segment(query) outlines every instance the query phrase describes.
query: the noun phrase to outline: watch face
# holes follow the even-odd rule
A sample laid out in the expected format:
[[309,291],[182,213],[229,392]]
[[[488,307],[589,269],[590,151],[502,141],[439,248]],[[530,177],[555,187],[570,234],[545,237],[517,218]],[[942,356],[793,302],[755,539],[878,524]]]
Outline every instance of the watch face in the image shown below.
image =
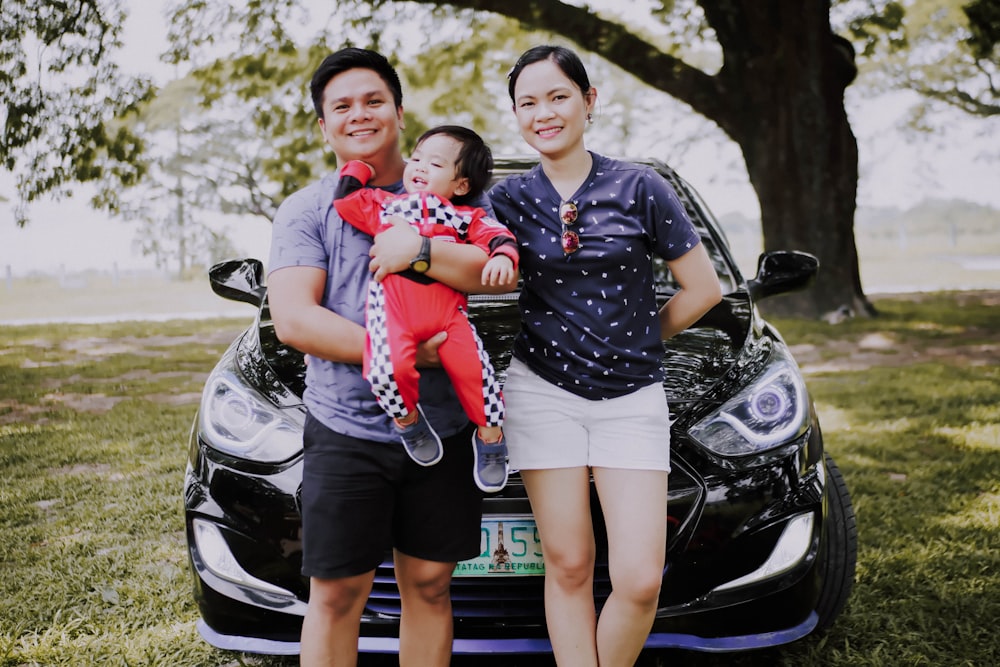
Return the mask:
[[417,273],[425,273],[430,267],[430,238],[425,236],[421,240],[421,246],[418,254],[410,262],[410,268]]

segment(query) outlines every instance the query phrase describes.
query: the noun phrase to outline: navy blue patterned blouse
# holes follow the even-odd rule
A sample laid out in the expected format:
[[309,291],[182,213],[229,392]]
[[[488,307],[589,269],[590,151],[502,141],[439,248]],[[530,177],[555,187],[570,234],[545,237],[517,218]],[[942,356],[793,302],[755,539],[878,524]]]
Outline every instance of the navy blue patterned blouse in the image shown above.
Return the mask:
[[564,230],[559,213],[562,200],[539,165],[522,175],[510,176],[489,191],[496,216],[515,233],[521,255],[522,290],[519,302],[522,324],[512,352],[545,380],[587,399],[604,399],[624,395],[663,379],[662,359],[663,351],[656,300],[652,259],[654,254],[668,260],[677,259],[701,241],[671,185],[651,168],[593,154],[593,167],[587,179],[570,200],[577,209],[577,219],[564,229],[578,233],[579,248],[567,254],[561,242]]

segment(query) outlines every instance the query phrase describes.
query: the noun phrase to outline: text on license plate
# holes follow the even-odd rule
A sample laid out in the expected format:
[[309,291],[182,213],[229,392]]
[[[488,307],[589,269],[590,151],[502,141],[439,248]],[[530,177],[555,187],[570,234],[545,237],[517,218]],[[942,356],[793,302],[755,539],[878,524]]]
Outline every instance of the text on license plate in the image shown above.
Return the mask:
[[483,518],[481,525],[481,553],[475,558],[459,562],[454,571],[454,577],[510,575],[544,575],[544,565],[538,530],[532,518]]

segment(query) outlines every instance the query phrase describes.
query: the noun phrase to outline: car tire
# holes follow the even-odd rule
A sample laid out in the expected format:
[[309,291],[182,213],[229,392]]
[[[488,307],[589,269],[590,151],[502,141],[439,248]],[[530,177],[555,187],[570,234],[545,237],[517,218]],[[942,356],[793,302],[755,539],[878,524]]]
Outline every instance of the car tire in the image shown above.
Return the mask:
[[822,587],[816,610],[819,618],[816,630],[821,631],[828,629],[842,611],[853,587],[857,559],[858,539],[856,519],[847,486],[842,474],[831,456],[825,454],[827,478],[827,512],[824,551],[822,559]]

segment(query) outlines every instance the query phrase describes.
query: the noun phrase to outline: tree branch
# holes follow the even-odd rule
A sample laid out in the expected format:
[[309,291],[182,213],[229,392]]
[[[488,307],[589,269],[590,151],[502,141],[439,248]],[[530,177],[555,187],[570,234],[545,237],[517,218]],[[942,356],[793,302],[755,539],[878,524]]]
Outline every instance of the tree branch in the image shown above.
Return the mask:
[[552,32],[573,41],[583,50],[594,53],[632,74],[647,84],[689,104],[699,113],[709,118],[718,117],[724,105],[716,78],[667,53],[632,33],[628,28],[618,23],[601,18],[587,9],[573,6],[556,0],[535,0],[531,2],[512,2],[504,0],[416,0],[418,4],[443,5],[495,13],[517,21],[527,28]]

